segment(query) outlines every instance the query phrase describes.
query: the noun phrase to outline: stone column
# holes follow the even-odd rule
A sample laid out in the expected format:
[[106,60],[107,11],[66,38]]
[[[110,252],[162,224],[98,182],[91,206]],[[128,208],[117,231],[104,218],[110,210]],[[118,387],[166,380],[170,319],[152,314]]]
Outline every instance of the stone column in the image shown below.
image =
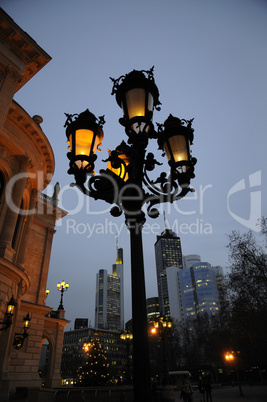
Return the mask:
[[69,321],[62,322],[58,321],[57,326],[54,330],[54,339],[53,346],[50,351],[49,364],[48,372],[45,381],[45,388],[51,388],[60,387],[62,382],[61,371],[62,348],[64,336],[64,327]]
[[[14,186],[9,189],[11,193],[6,193],[6,201],[9,207],[7,210],[2,230],[0,237],[0,256],[10,261],[14,260],[13,259],[14,251],[12,247],[12,241],[18,217],[18,215],[27,178],[26,171],[24,176],[14,182]],[[10,179],[13,180],[14,178]]]
[[44,247],[42,265],[40,271],[39,282],[38,286],[36,303],[39,304],[43,304],[43,300],[44,300],[46,295],[45,290],[46,292],[47,281],[49,268],[50,258],[52,247],[53,238],[55,231],[55,229],[51,228],[46,228],[46,235]]
[[20,269],[24,270],[24,263],[26,251],[27,244],[28,242],[31,224],[35,215],[36,210],[37,196],[37,190],[33,189],[31,193],[31,197],[30,202],[27,218],[25,226],[24,231],[20,245],[19,252],[17,257],[16,264]]

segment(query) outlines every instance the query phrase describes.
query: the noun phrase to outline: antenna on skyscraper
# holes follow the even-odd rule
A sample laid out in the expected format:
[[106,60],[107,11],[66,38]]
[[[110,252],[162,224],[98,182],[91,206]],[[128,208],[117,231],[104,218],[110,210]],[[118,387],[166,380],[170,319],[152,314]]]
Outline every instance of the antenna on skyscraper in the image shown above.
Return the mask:
[[165,211],[163,211],[164,223],[164,230],[168,229],[167,228],[166,222],[166,218]]
[[116,252],[117,256],[116,260],[116,264],[123,264],[123,251],[122,249],[118,247],[118,235],[119,237],[118,232],[115,237],[116,241]]
[[118,250],[118,234],[117,232],[115,237],[116,243],[116,250]]

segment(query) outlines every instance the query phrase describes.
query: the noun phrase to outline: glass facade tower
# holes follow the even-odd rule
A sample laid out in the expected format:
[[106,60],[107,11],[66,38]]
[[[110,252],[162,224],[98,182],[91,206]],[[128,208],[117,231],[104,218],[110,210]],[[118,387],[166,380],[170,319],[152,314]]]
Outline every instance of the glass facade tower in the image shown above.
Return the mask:
[[190,319],[194,319],[199,315],[206,313],[210,314],[215,314],[220,310],[220,305],[218,287],[218,276],[222,273],[217,271],[219,267],[212,267],[208,262],[199,262],[194,264],[188,269],[179,271],[179,277],[181,297],[182,302],[184,319],[190,323]]

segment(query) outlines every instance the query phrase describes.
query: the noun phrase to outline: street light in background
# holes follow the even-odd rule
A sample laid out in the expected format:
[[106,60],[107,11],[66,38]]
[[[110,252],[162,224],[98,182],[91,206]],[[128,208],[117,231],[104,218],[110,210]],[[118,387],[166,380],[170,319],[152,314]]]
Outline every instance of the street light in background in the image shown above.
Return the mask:
[[59,310],[64,310],[63,303],[63,296],[64,292],[68,290],[69,286],[69,284],[64,281],[61,281],[63,282],[57,284],[57,289],[61,292],[61,296],[60,303],[58,309]]
[[[158,218],[159,212],[155,205],[165,202],[171,203],[182,198],[189,192],[194,190],[190,188],[190,181],[194,177],[194,166],[197,160],[191,156],[190,147],[193,141],[192,120],[182,120],[171,115],[163,124],[158,124],[158,133],[154,128],[152,121],[154,108],[160,111],[159,92],[154,80],[153,67],[150,71],[133,71],[116,79],[111,79],[113,83],[112,95],[116,95],[116,101],[123,111],[123,117],[118,120],[123,127],[128,138],[127,145],[123,140],[114,150],[110,151],[107,159],[108,165],[106,170],[102,170],[96,175],[94,171],[97,151],[100,147],[103,139],[104,116],[97,118],[88,109],[80,114],[66,114],[67,118],[65,125],[69,151],[67,155],[70,161],[68,173],[74,175],[76,186],[85,194],[97,200],[101,199],[114,206],[110,210],[112,216],[116,217],[124,213],[126,225],[130,233],[131,264],[132,308],[133,336],[133,371],[134,401],[151,400],[147,323],[142,234],[142,228],[145,222],[144,207],[147,203],[147,215],[152,218]],[[159,148],[167,155],[170,173],[163,172],[153,180],[149,177],[156,165],[161,165],[151,152],[146,153],[148,142],[156,138]]]
[[121,333],[120,335],[120,339],[125,343],[126,347],[127,358],[126,377],[126,383],[128,386],[131,382],[130,369],[130,346],[132,342],[133,338],[133,335],[127,328],[126,331]]
[[164,317],[159,317],[159,321],[154,321],[154,327],[152,327],[151,332],[154,335],[159,335],[159,336],[161,340],[162,348],[163,366],[162,385],[168,385],[170,384],[169,373],[169,369],[167,353],[166,348],[166,337],[168,333],[168,332],[172,327],[172,322],[166,318]]
[[91,346],[92,348],[93,343],[91,339],[91,338],[89,339],[85,342],[83,343],[82,350],[87,354],[90,350]]
[[238,385],[239,391],[240,396],[244,396],[243,390],[242,389],[237,366],[237,360],[236,353],[232,351],[233,352],[227,352],[224,354],[224,358],[226,362],[227,362],[233,366],[234,372],[236,372],[237,381]]
[[232,362],[234,360],[234,356],[231,352],[227,352],[225,355],[225,360],[229,362]]

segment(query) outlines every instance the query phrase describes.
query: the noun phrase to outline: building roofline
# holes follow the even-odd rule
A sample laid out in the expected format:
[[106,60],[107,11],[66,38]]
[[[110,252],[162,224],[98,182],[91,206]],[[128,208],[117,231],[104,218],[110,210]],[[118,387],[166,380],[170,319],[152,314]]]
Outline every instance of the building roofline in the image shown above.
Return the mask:
[[24,85],[38,72],[52,59],[33,39],[33,38],[20,28],[8,14],[0,7],[0,44],[2,43],[8,50],[14,56],[21,62],[23,62],[25,66],[22,77],[17,83],[16,92]]

